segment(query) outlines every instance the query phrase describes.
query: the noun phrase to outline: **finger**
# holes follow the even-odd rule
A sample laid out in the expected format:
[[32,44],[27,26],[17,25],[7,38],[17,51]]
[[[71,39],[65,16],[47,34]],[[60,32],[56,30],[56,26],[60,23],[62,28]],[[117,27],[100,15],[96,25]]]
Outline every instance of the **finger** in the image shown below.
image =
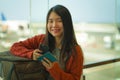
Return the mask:
[[37,60],[39,56],[41,56],[43,55],[38,52],[42,52],[41,51],[37,49],[33,51],[33,60]]
[[43,59],[49,64],[53,63],[48,59],[44,57]]
[[41,51],[36,49],[33,53],[33,55],[40,56],[41,54],[40,55]]
[[43,54],[38,53],[34,53],[35,56],[41,56]]
[[38,49],[37,49],[33,52],[38,53],[42,53],[42,51]]
[[43,60],[41,61],[42,63],[46,68],[50,67],[49,63],[47,63],[47,62]]

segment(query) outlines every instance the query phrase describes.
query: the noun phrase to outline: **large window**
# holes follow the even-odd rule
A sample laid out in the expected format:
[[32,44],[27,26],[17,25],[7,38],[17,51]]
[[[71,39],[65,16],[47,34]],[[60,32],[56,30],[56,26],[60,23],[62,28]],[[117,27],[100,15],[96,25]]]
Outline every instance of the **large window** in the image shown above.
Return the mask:
[[[55,5],[60,4],[65,6],[70,10],[72,17],[74,25],[75,32],[77,39],[83,50],[85,57],[85,64],[92,63],[99,61],[107,60],[110,59],[118,57],[120,52],[120,4],[120,0],[0,0],[0,52],[2,52],[10,49],[11,45],[15,42],[26,39],[26,38],[31,37],[38,34],[45,33],[45,26],[47,13],[50,8]],[[119,63],[113,63],[115,64],[111,64],[97,67],[96,68],[84,69],[85,73],[83,73],[87,76],[87,80],[98,80],[98,78],[99,77],[101,77],[99,80],[115,80],[120,79],[120,77],[113,74],[117,74],[120,73],[120,69],[118,69],[118,67]],[[95,78],[96,75],[99,76]],[[104,77],[103,73],[104,74],[106,75]]]

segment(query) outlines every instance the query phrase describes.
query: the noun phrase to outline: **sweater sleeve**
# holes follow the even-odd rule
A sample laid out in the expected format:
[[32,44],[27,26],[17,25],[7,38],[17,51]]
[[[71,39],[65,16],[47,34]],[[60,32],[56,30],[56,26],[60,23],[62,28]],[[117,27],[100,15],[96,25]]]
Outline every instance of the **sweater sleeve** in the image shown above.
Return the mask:
[[76,56],[78,57],[74,58],[72,56],[66,66],[67,68],[66,72],[60,68],[59,64],[57,63],[56,62],[52,68],[48,70],[53,78],[56,80],[80,80],[83,70],[83,54],[81,49],[78,45],[76,49],[77,49],[77,55]]
[[37,35],[31,38],[25,39],[27,40],[17,42],[12,45],[10,49],[10,52],[15,55],[18,56],[28,58],[32,58],[32,54],[35,49],[37,49],[40,43],[43,39],[44,35]]

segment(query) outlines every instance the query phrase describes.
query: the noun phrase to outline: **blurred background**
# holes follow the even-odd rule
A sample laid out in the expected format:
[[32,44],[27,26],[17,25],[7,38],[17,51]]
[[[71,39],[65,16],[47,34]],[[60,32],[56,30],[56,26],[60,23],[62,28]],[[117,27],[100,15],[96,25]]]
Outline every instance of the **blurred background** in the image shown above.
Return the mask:
[[[53,6],[57,4],[61,4],[67,7],[71,13],[74,25],[75,32],[78,43],[80,44],[83,50],[85,59],[85,63],[83,64],[88,64],[97,62],[104,61],[116,58],[120,58],[120,0],[0,0],[0,52],[6,51],[10,49],[11,45],[15,42],[23,40],[36,35],[38,34],[45,33],[45,29],[46,17],[48,10]],[[90,68],[85,68],[83,74],[85,75],[85,79],[88,80],[120,80],[120,72],[119,65],[120,67],[120,62],[115,62],[113,63],[107,64]]]

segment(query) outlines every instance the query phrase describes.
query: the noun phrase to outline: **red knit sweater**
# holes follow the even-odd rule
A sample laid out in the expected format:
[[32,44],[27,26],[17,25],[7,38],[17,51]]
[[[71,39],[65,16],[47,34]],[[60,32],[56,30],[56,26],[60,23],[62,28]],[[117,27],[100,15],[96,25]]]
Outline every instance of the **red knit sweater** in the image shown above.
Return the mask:
[[[66,72],[61,69],[58,63],[55,63],[53,67],[52,68],[48,70],[51,75],[54,79],[55,80],[80,80],[81,74],[82,76],[83,64],[83,54],[81,49],[79,45],[77,46],[76,47],[77,52],[76,56],[77,56],[76,58],[70,57],[70,58],[67,63],[66,66]],[[14,53],[14,55],[28,58],[32,58],[32,54],[34,50],[38,48],[39,44],[44,40],[45,35],[43,34],[41,35],[37,35],[31,38],[28,38],[27,40],[14,43],[12,46],[10,50],[13,55]]]

